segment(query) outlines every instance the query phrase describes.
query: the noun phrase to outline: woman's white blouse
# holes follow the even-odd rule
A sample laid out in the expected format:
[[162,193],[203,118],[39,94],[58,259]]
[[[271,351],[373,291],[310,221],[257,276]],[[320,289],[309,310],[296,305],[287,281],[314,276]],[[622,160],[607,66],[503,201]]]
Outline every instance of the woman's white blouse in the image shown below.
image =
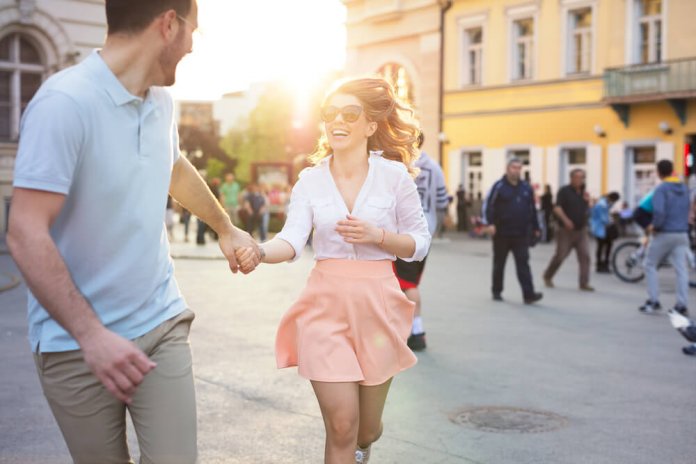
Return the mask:
[[[295,250],[295,260],[299,258],[313,228],[314,232],[312,243],[316,259],[393,260],[397,258],[376,245],[347,243],[335,229],[338,221],[345,219],[349,211],[335,183],[329,167],[331,157],[327,157],[318,165],[304,170],[293,189],[284,227],[277,237],[289,243]],[[369,155],[369,167],[366,179],[357,197],[351,214],[359,219],[391,232],[410,235],[415,240],[415,254],[403,260],[408,261],[421,261],[427,256],[431,239],[415,182],[402,163],[385,159],[377,151]]]

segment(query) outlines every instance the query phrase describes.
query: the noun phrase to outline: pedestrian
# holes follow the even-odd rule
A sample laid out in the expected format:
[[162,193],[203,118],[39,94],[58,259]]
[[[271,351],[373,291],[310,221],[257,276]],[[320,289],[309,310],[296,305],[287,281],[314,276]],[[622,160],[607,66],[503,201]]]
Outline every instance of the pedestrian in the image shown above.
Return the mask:
[[493,238],[493,255],[492,294],[494,301],[502,301],[504,270],[508,254],[512,252],[514,256],[518,280],[520,284],[524,303],[531,304],[542,299],[542,293],[535,291],[529,263],[529,252],[530,242],[539,238],[540,233],[533,189],[529,184],[521,178],[522,162],[517,158],[512,158],[507,162],[506,174],[492,186],[483,206],[484,217],[489,231]]
[[190,226],[191,214],[189,210],[180,205],[181,212],[180,213],[180,222],[184,227],[184,242],[189,242],[189,230]]
[[540,199],[541,203],[541,209],[543,213],[544,223],[544,242],[549,243],[553,240],[553,223],[552,219],[553,215],[553,197],[550,184],[546,184],[544,191]]
[[661,309],[659,298],[659,286],[657,268],[667,258],[675,271],[676,277],[676,303],[673,309],[683,315],[687,315],[689,285],[687,263],[689,251],[688,222],[690,205],[688,188],[679,178],[673,174],[673,163],[668,160],[660,160],[657,164],[657,170],[661,183],[654,189],[652,197],[652,222],[647,228],[647,232],[651,236],[646,253],[645,265],[648,299],[638,310],[647,314]]
[[570,252],[575,249],[579,265],[579,290],[591,292],[595,289],[589,285],[590,265],[589,242],[587,230],[587,225],[589,206],[589,195],[585,190],[585,171],[579,168],[571,170],[570,177],[570,184],[559,189],[556,199],[556,204],[553,210],[559,224],[556,234],[556,250],[543,276],[546,287],[553,288],[553,277]]
[[[432,237],[437,230],[438,224],[437,210],[445,209],[449,204],[443,171],[439,165],[422,150],[414,166],[420,170],[415,180],[420,195],[421,205],[428,224],[428,230]],[[401,290],[405,293],[406,297],[415,304],[415,310],[411,333],[406,344],[414,351],[420,351],[426,348],[425,332],[422,319],[421,297],[419,287],[427,257],[420,261],[408,261],[397,258],[394,264],[394,270],[399,282]],[[418,136],[417,148],[421,149],[424,142],[424,136],[422,132]]]
[[[326,430],[325,462],[368,462],[371,446],[382,434],[382,413],[393,375],[416,364],[416,358],[406,344],[412,325],[414,305],[401,291],[391,263],[396,257],[413,261],[421,260],[426,256],[431,239],[411,171],[416,152],[417,127],[405,117],[411,110],[398,101],[390,84],[380,78],[343,81],[329,93],[321,109],[324,135],[311,159],[315,165],[305,170],[294,187],[287,220],[283,229],[274,239],[262,245],[263,262],[274,263],[298,259],[313,228],[316,265],[303,292],[281,321],[276,340],[276,355],[279,368],[298,365],[299,374],[311,381],[321,409]],[[242,264],[254,253],[249,250],[237,257]]]
[[262,242],[266,240],[266,234],[263,225],[263,217],[267,208],[265,197],[261,191],[260,187],[255,184],[250,184],[247,189],[248,191],[244,199],[245,209],[247,213],[247,232],[252,235],[257,227],[259,230],[260,239]]
[[173,201],[170,195],[168,195],[167,198],[165,214],[165,224],[167,232],[168,238],[170,242],[174,240],[173,232],[174,224],[175,224],[174,215]]
[[610,273],[609,260],[614,240],[618,238],[619,234],[619,230],[611,216],[610,210],[616,202],[620,199],[620,195],[616,192],[612,192],[607,195],[600,198],[591,210],[590,221],[590,231],[597,241],[596,260],[596,273]]
[[225,176],[225,182],[219,187],[220,195],[220,201],[228,214],[235,225],[239,223],[238,213],[239,203],[240,185],[235,179],[234,174],[228,172]]
[[624,236],[628,235],[629,231],[629,227],[631,227],[634,221],[634,211],[629,205],[627,201],[623,201],[621,207],[619,211],[619,216],[620,236]]
[[457,231],[467,231],[469,227],[468,212],[467,212],[469,204],[466,198],[466,192],[464,188],[463,184],[459,184],[459,186],[456,192],[457,206]]
[[[249,236],[233,226],[189,161],[180,155],[172,98],[163,87],[174,84],[177,64],[191,50],[193,33],[197,26],[197,2],[182,0],[105,0],[108,30],[105,45],[79,63],[47,79],[27,106],[21,123],[7,244],[28,286],[29,339],[41,387],[75,463],[132,462],[126,440],[126,411],[130,415],[137,434],[142,463],[194,463],[197,458],[197,423],[189,329],[194,316],[176,285],[163,218],[168,193],[220,232],[222,251],[235,273],[238,269],[234,248],[257,246]],[[251,269],[260,255],[252,251],[245,269]]]

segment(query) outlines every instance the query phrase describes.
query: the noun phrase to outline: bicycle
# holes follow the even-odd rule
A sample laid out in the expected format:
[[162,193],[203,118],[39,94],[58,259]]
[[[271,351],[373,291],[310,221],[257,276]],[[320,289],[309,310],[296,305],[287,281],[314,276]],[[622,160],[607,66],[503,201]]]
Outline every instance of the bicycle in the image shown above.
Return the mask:
[[[613,273],[621,280],[628,283],[635,283],[641,281],[645,276],[644,262],[649,240],[649,239],[641,241],[635,240],[629,240],[622,243],[616,247],[612,254],[611,260]],[[696,256],[693,249],[689,249],[687,258],[689,273],[689,287],[696,287]],[[658,264],[658,269],[671,267],[667,258]]]

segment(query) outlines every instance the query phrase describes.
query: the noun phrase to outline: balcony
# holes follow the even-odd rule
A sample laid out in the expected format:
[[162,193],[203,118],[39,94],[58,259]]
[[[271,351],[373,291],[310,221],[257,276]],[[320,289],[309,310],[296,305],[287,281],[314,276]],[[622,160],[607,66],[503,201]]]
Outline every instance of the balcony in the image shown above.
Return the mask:
[[696,57],[655,63],[635,65],[624,67],[606,69],[604,75],[604,101],[610,104],[627,127],[630,104],[635,103],[657,101],[667,101],[672,107],[682,123],[686,122],[686,100],[690,98],[696,98]]

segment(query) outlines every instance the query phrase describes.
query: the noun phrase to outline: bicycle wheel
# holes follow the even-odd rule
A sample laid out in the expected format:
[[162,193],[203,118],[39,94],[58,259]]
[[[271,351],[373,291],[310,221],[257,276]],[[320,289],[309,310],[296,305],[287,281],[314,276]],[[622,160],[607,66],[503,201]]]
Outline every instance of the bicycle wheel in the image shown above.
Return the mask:
[[641,246],[639,242],[629,241],[621,244],[615,248],[611,258],[613,271],[616,276],[624,282],[633,283],[637,282],[643,279],[645,275],[642,261],[643,257],[639,250]]

